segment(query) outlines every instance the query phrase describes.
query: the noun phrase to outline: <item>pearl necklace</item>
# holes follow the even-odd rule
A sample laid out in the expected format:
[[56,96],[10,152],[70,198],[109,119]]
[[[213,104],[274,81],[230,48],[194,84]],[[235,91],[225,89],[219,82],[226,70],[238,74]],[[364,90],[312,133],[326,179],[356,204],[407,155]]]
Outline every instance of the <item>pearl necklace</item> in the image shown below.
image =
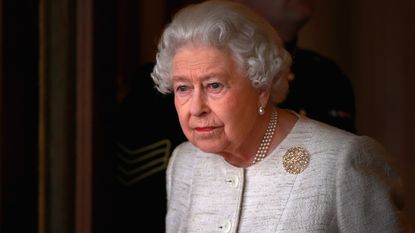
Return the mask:
[[277,127],[277,122],[278,116],[277,111],[273,112],[269,123],[266,130],[265,134],[261,141],[260,145],[251,165],[253,165],[258,162],[262,161],[266,156],[269,146]]

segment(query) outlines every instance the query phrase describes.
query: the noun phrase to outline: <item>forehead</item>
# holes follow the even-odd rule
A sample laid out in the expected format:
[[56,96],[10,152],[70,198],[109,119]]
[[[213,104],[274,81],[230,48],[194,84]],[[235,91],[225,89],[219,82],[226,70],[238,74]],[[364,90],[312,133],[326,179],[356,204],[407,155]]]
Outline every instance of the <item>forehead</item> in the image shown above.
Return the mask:
[[199,45],[188,45],[177,50],[173,58],[172,63],[172,70],[173,76],[178,75],[184,72],[190,72],[195,71],[199,72],[216,71],[230,71],[228,70],[236,71],[237,66],[235,60],[230,54],[223,50],[214,47]]

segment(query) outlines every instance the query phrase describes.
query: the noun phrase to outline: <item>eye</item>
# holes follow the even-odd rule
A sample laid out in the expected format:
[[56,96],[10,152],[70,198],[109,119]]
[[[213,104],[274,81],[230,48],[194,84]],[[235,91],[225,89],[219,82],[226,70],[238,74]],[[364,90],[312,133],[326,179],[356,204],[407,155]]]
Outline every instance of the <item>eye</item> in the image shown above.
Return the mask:
[[213,82],[213,83],[208,84],[208,88],[213,90],[217,90],[222,88],[223,86],[222,84],[217,82]]
[[176,87],[176,92],[185,92],[190,89],[189,88],[189,87],[185,85],[180,85]]

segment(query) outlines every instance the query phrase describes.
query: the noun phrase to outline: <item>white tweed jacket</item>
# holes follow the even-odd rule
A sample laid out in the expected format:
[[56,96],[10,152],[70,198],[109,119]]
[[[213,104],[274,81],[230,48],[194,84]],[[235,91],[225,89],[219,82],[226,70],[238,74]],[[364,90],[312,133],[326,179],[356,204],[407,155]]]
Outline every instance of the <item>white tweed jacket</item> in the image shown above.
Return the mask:
[[[388,188],[380,177],[391,174],[389,168],[383,163],[384,149],[375,141],[368,137],[355,135],[305,117],[300,117],[296,124],[289,134],[274,151],[262,161],[248,168],[238,168],[229,164],[220,156],[202,152],[187,141],[174,150],[167,169],[167,192],[168,206],[166,218],[166,233],[195,233],[234,232],[259,233],[278,232],[291,233],[308,232],[389,233],[398,232],[398,224],[394,207],[390,202]],[[283,168],[282,157],[288,149],[299,145],[310,153],[310,161],[308,167],[298,175],[289,173]]]

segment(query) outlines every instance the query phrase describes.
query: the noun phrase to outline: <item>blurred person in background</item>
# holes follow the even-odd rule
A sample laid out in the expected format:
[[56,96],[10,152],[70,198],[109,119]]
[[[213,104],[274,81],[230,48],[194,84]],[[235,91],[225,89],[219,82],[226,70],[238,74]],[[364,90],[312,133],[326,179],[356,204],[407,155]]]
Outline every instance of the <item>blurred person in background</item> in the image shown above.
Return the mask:
[[284,42],[284,46],[290,53],[293,59],[292,70],[293,74],[290,84],[289,92],[284,102],[280,106],[292,109],[301,114],[351,132],[356,133],[355,122],[355,104],[354,93],[351,82],[345,74],[335,62],[329,58],[321,55],[313,50],[302,48],[298,46],[299,34],[304,25],[310,20],[314,13],[319,0],[233,0],[236,2],[241,3],[251,8],[268,20],[279,34]]

